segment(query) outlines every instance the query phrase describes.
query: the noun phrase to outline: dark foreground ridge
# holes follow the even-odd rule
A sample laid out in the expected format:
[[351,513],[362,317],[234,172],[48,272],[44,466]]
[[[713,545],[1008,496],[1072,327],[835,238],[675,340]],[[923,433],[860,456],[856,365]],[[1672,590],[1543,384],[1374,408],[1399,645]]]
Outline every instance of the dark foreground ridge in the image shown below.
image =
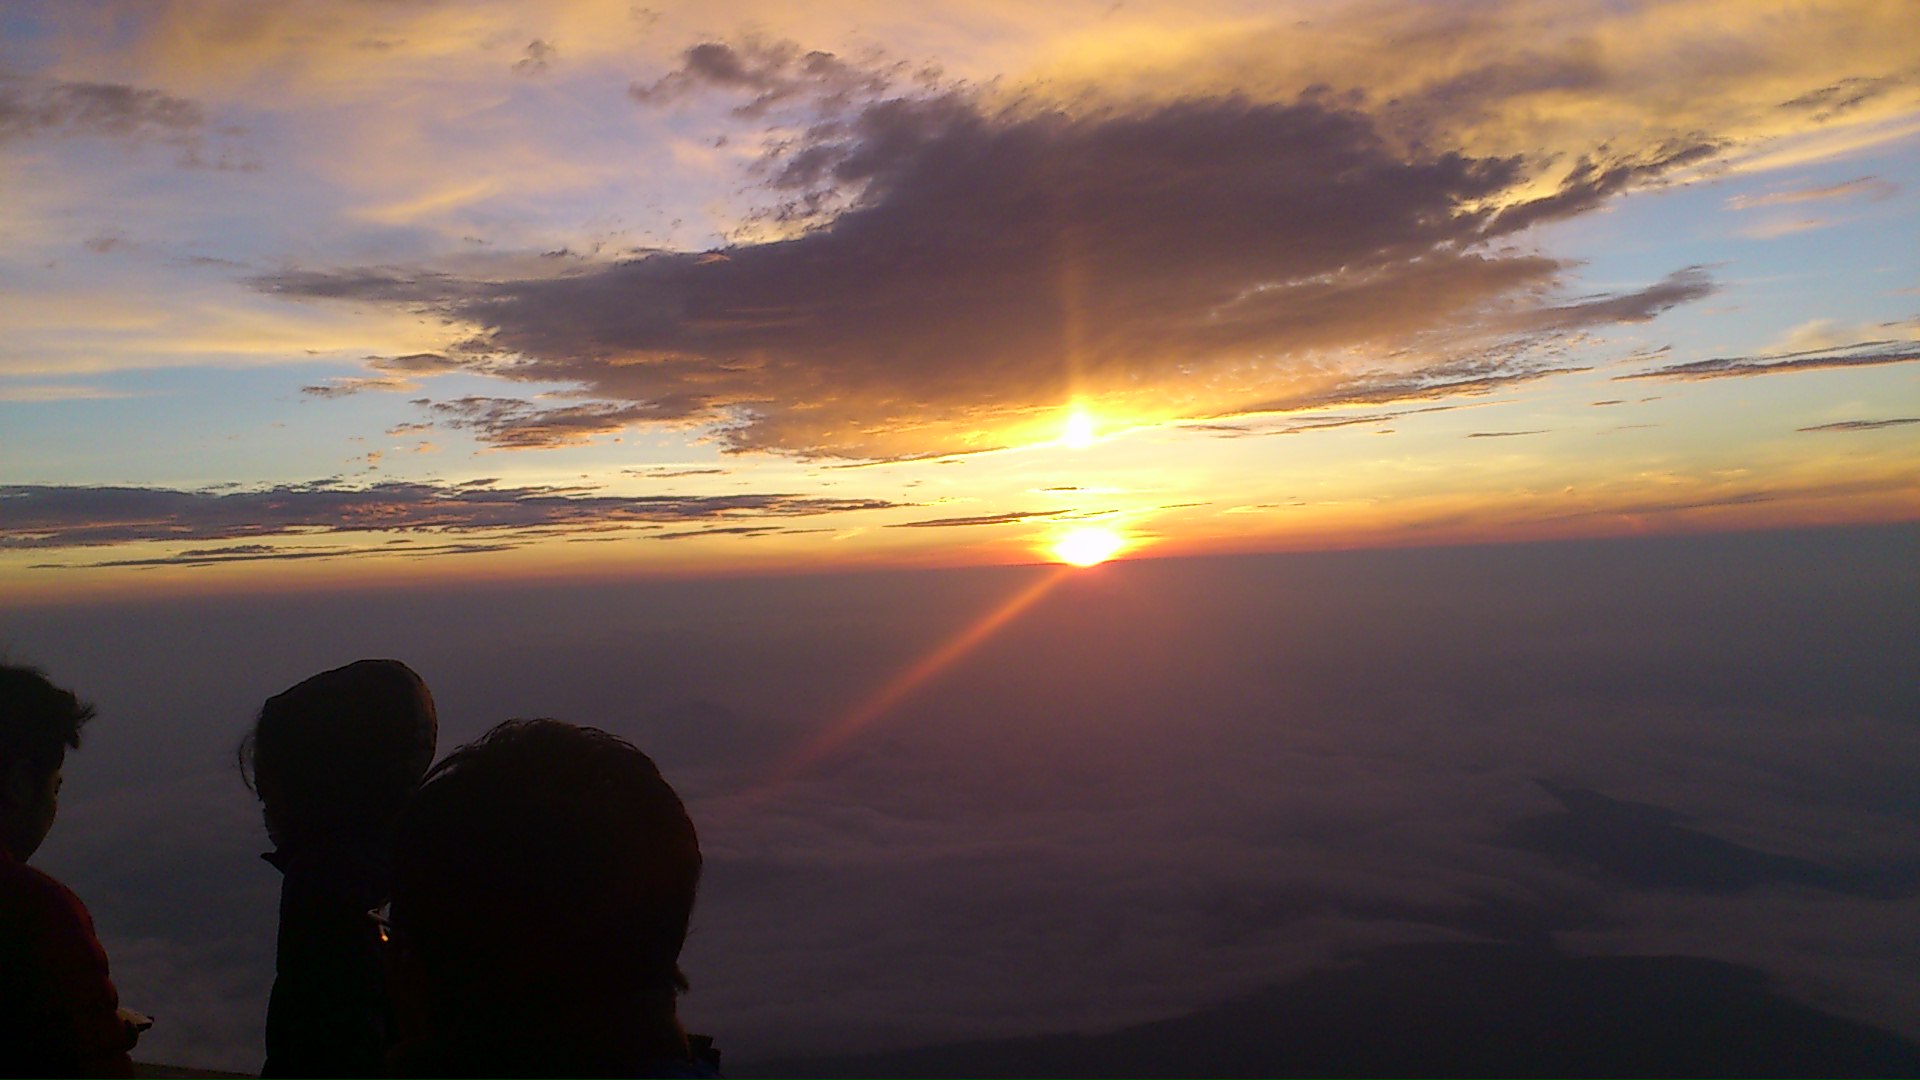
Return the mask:
[[738,1064],[729,1074],[814,1077],[1105,1076],[1920,1076],[1920,1045],[1889,1032],[1827,1014],[1771,992],[1761,972],[1734,964],[1687,957],[1572,957],[1538,945],[1441,944],[1392,947],[1217,1008],[1098,1035],[1063,1035],[968,1043],[868,1055]]
[[[1769,991],[1762,973],[1739,965],[1687,957],[1570,957],[1541,946],[1445,944],[1388,947],[1349,966],[1315,973],[1218,1008],[1098,1035],[1062,1035],[966,1043],[868,1055],[740,1063],[729,1075],[815,1077],[1379,1076],[1913,1077],[1920,1074],[1920,1044],[1889,1032],[1827,1014]],[[136,1077],[231,1079],[245,1074],[136,1062]]]

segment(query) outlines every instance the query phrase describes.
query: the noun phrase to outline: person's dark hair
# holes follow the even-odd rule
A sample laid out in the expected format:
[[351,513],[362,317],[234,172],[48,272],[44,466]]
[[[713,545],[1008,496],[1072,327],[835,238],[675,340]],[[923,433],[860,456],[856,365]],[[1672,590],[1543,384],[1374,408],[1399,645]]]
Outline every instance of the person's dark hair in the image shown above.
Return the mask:
[[267,700],[239,752],[243,778],[260,797],[280,839],[363,838],[384,834],[432,760],[437,740],[437,715],[432,698],[420,676],[400,661],[368,659],[318,674]]
[[35,776],[45,778],[61,766],[67,749],[79,747],[82,726],[94,716],[94,707],[81,701],[70,691],[57,687],[37,668],[14,665],[0,665],[0,771],[12,768],[16,762],[25,762]]
[[396,828],[392,920],[408,946],[417,950],[427,981],[427,1005],[437,1024],[473,1030],[497,1016],[510,1025],[595,1002],[641,995],[671,995],[687,986],[677,966],[697,888],[702,859],[695,829],[680,799],[649,757],[623,739],[597,729],[537,718],[505,722],[437,764],[406,808]]

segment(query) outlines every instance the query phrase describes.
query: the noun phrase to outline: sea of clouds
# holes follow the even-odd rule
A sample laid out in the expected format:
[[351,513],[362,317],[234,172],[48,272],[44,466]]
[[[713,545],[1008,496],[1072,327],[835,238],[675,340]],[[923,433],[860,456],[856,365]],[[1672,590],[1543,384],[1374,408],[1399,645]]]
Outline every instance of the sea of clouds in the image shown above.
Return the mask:
[[1577,857],[1515,846],[1513,824],[1563,810],[1539,778],[1688,815],[1687,827],[1745,848],[1890,880],[1920,863],[1920,731],[1920,566],[1914,527],[1519,546],[1125,562],[1071,575],[888,712],[814,760],[803,749],[891,678],[1055,567],[237,597],[0,608],[0,645],[96,701],[101,713],[69,767],[61,818],[36,863],[70,883],[91,906],[125,1003],[159,1018],[137,1056],[209,1067],[258,1069],[279,881],[232,753],[260,701],[310,674],[366,655],[402,658],[425,676],[441,707],[443,752],[509,716],[550,715],[619,731],[656,756],[700,823],[708,867],[686,957],[688,1026],[715,1034],[731,1063],[1012,1035],[1103,1030],[1209,1007],[1384,943],[1548,939],[1570,953],[1701,955],[1759,968],[1783,995],[1920,1037],[1920,950],[1911,933],[1911,900],[1764,878],[1723,889],[1650,884]]

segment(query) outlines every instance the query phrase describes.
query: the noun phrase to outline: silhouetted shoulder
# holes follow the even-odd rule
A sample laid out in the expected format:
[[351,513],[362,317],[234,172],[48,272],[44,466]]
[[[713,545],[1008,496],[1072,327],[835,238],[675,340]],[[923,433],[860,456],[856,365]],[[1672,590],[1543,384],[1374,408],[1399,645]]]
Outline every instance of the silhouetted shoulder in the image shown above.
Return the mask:
[[107,956],[97,937],[90,914],[76,894],[50,876],[0,853],[0,1072],[9,1075],[125,1075],[134,1036],[118,1015],[118,995],[110,980]]

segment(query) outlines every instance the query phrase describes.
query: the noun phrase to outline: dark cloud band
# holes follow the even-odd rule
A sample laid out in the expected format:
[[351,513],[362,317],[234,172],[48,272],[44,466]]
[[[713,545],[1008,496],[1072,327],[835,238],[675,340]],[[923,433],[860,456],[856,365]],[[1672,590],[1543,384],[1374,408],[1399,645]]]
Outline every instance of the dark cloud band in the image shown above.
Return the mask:
[[[328,484],[278,486],[259,490],[220,492],[153,488],[20,485],[0,486],[0,550],[77,548],[140,542],[205,542],[373,533],[506,534],[530,529],[548,533],[655,524],[799,517],[886,508],[895,504],[875,499],[835,499],[783,494],[616,496],[542,487],[500,488],[484,482],[455,485],[392,482],[355,488]],[[204,562],[269,557],[255,544],[179,552]]]
[[21,78],[0,73],[0,142],[37,135],[91,135],[117,137],[155,137],[170,141],[189,138],[201,130],[206,120],[199,104],[155,90],[114,83],[52,81]]
[[1828,370],[1876,366],[1920,361],[1920,349],[1908,343],[1895,341],[1869,341],[1832,349],[1811,350],[1768,356],[1722,357],[1668,366],[1615,378],[1619,380],[1650,379],[1697,380],[1765,375],[1814,370]]

